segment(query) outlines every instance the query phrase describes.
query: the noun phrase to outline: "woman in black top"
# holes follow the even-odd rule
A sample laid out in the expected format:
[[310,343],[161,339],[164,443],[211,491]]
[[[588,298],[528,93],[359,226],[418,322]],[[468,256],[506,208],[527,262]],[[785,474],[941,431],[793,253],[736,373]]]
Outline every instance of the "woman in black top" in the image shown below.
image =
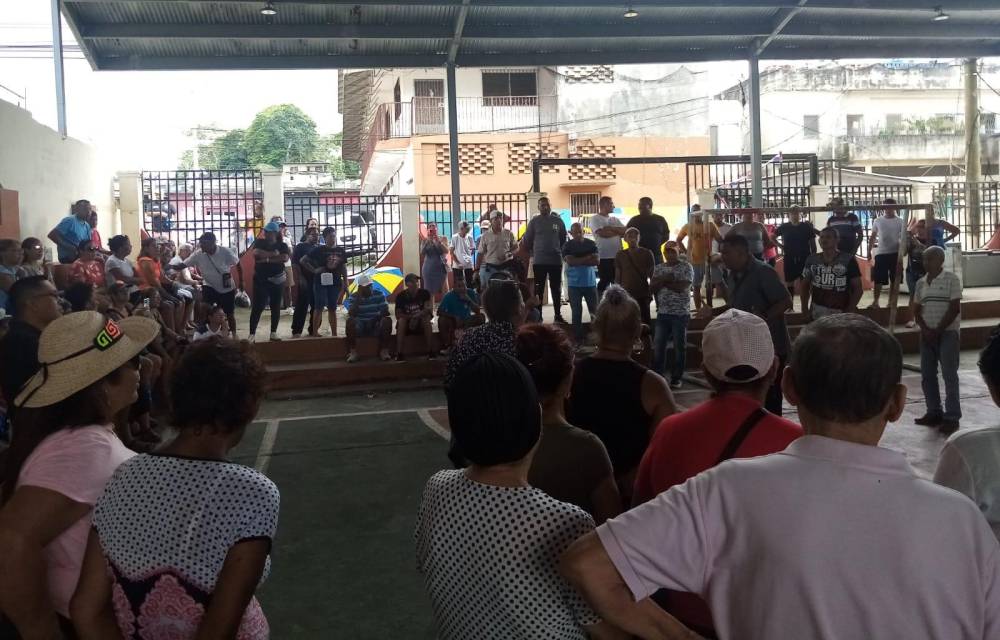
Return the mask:
[[641,318],[638,304],[619,285],[610,285],[606,291],[592,323],[598,346],[598,352],[576,364],[569,402],[569,423],[598,435],[608,451],[624,504],[630,504],[636,470],[653,432],[662,419],[678,411],[665,379],[646,367],[632,360],[632,354],[641,334]]
[[290,252],[288,246],[281,239],[280,229],[277,223],[271,222],[263,227],[264,235],[255,240],[252,247],[255,261],[254,286],[250,320],[250,341],[254,342],[256,329],[265,306],[269,303],[271,314],[270,337],[272,341],[280,340],[277,334],[284,288],[287,277],[284,266]]

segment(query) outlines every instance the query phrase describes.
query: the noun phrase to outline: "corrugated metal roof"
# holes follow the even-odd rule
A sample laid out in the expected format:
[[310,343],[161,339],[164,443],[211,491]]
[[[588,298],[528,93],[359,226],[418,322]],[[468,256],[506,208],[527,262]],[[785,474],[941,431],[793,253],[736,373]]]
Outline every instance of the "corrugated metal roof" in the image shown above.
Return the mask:
[[[639,17],[624,19],[625,0],[475,0],[468,6],[464,32],[453,61],[461,66],[616,64],[742,59],[766,42],[760,58],[952,57],[1000,55],[1000,0],[948,0],[941,3],[952,19],[935,23],[935,9],[925,0],[810,0],[803,8],[794,0],[634,0]],[[342,68],[427,67],[446,63],[462,0],[415,0],[397,5],[374,0],[329,3],[323,0],[274,0],[277,16],[261,16],[262,0],[188,1],[166,0],[64,0],[64,13],[92,65],[98,69]]]

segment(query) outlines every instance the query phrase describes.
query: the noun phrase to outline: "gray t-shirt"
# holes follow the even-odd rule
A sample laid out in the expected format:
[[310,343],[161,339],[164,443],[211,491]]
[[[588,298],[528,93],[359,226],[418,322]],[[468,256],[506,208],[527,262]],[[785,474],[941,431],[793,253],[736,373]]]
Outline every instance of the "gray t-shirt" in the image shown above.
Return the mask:
[[539,214],[530,220],[523,238],[522,243],[531,250],[533,260],[536,265],[557,266],[562,264],[562,249],[566,242],[567,234],[564,223],[560,217],[555,214],[543,215]]
[[[106,259],[105,264],[106,281],[109,287],[117,281],[112,272],[113,268],[119,270],[121,274],[127,277],[134,278],[135,274],[134,267],[128,258],[121,258],[111,255]],[[138,290],[138,286],[129,284],[126,291],[130,295]]]
[[[789,292],[773,268],[752,258],[744,272],[729,271],[725,280],[729,306],[764,317],[768,309],[778,302],[789,298]],[[767,321],[771,334],[776,354],[783,356],[789,353],[790,339],[784,315],[776,319]]]
[[747,239],[751,253],[757,256],[762,254],[764,250],[764,234],[767,230],[760,223],[752,222],[749,223],[741,222],[731,227],[732,228],[726,233],[743,236]]
[[898,253],[903,229],[903,220],[897,216],[891,217],[884,216],[875,219],[872,223],[872,228],[877,231],[877,240],[878,244],[874,251],[875,255],[879,255],[894,254]]
[[239,259],[233,251],[225,247],[217,246],[215,253],[210,255],[199,250],[183,262],[188,266],[197,268],[207,286],[220,293],[226,293],[235,289],[235,284],[230,274],[231,268],[239,263]]

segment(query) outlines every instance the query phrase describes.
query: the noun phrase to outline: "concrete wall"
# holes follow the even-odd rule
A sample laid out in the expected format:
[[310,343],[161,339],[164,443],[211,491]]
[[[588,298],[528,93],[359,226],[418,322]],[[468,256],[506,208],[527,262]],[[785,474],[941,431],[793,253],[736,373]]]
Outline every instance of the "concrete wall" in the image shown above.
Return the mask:
[[20,232],[22,238],[33,236],[43,240],[43,244],[54,252],[54,245],[44,238],[61,218],[68,215],[71,203],[79,199],[87,199],[97,206],[99,213],[99,230],[106,242],[116,227],[116,216],[112,206],[112,172],[94,147],[72,138],[63,139],[59,133],[33,120],[29,112],[0,100],[0,185],[19,192]]

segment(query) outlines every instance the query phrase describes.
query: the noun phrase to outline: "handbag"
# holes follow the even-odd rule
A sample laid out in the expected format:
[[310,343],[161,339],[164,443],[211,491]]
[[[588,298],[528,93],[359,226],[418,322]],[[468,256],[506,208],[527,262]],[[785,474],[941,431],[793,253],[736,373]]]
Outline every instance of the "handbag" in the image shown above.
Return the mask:
[[285,271],[280,272],[282,273],[267,278],[268,282],[275,285],[283,285],[287,280],[287,275]]

